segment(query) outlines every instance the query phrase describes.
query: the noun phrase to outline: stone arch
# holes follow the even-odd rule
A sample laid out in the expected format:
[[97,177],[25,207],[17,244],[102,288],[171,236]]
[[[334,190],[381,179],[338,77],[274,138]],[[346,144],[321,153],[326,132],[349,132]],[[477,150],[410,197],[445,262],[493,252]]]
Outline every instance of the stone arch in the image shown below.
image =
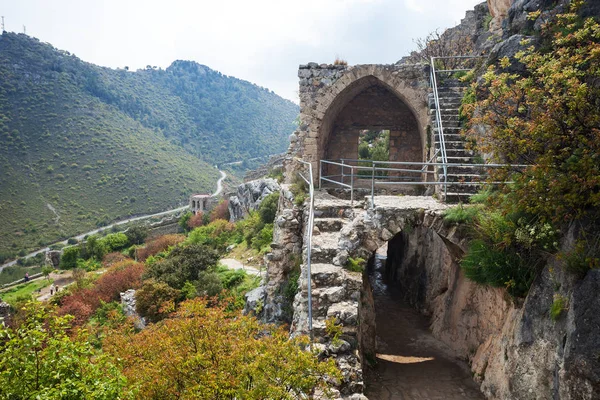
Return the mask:
[[312,64],[300,66],[299,74],[300,80],[300,118],[302,122],[296,133],[291,137],[290,153],[313,163],[313,170],[318,171],[318,161],[326,157],[329,138],[337,117],[352,100],[370,88],[377,88],[393,96],[414,119],[420,147],[418,160],[409,160],[422,162],[426,159],[427,145],[427,126],[429,122],[427,97],[429,92],[428,67],[423,65],[360,65],[354,66],[322,65]]
[[[398,121],[393,121],[394,117],[408,119],[408,124],[415,124],[416,132],[419,136],[421,158],[412,161],[422,161],[426,144],[426,125],[428,120],[425,102],[418,98],[422,93],[410,93],[414,91],[394,81],[388,82],[382,80],[370,74],[364,76],[360,76],[345,85],[343,80],[337,81],[332,90],[333,98],[327,106],[325,112],[319,113],[318,117],[321,121],[317,137],[318,153],[319,159],[326,159],[331,153],[329,148],[331,143],[331,137],[334,132],[336,123],[341,115],[348,110],[348,106],[354,106],[352,111],[359,111],[361,104],[355,104],[364,98],[364,103],[380,100],[381,104],[371,104],[371,111],[378,110],[382,111],[369,122],[365,115],[355,115],[354,119],[346,122],[358,128],[378,127],[382,129],[398,129]],[[376,126],[377,122],[373,121],[381,116],[385,121],[379,121],[380,126]],[[404,113],[407,115],[389,115],[395,113]],[[419,111],[423,118],[418,119]],[[326,96],[325,101],[331,98]],[[367,93],[371,91],[380,93]]]

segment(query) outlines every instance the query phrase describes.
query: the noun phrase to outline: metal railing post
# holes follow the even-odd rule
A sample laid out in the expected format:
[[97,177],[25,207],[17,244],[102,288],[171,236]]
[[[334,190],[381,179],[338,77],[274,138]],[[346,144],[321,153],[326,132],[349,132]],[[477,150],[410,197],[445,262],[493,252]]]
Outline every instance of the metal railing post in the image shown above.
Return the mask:
[[376,161],[372,160],[372,169],[371,188],[371,209],[374,209],[374,189],[375,171],[375,167]]
[[341,180],[342,184],[344,184],[345,170],[345,163],[344,159],[341,159],[341,165],[342,163],[341,172]]
[[350,166],[351,172],[351,206],[353,206],[354,194],[354,166]]
[[319,160],[319,190],[321,189],[322,181],[322,179],[321,181],[323,167],[321,166],[323,165],[322,160]]

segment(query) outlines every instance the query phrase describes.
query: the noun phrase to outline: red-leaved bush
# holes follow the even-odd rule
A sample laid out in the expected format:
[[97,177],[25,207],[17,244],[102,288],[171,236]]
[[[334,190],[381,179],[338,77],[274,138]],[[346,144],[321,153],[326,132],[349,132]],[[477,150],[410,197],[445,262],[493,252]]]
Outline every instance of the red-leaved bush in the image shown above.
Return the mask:
[[171,246],[173,246],[184,241],[185,237],[184,235],[176,234],[162,236],[147,242],[144,247],[137,250],[137,254],[138,260],[143,261],[147,258],[167,249]]
[[131,289],[138,289],[141,285],[141,278],[144,268],[144,264],[131,260],[125,260],[115,264],[97,280],[92,287],[76,290],[70,296],[66,296],[62,299],[59,311],[59,315],[69,314],[75,316],[74,325],[81,325],[86,322],[93,313],[101,306],[101,302],[109,302],[119,300],[121,292]]
[[209,219],[210,222],[212,222],[219,219],[223,219],[229,221],[230,217],[229,211],[228,208],[228,200],[222,200],[222,201],[218,203],[218,205],[214,207],[210,214]]
[[195,215],[191,216],[187,223],[188,227],[192,230],[200,226],[204,225],[204,214],[201,212],[197,212]]

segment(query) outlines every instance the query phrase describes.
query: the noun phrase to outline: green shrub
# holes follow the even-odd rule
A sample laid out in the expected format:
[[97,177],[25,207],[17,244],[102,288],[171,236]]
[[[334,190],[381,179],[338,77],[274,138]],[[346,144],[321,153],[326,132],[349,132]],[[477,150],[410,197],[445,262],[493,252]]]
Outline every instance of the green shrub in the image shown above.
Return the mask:
[[550,316],[553,321],[557,321],[561,316],[563,312],[568,310],[568,299],[564,296],[560,294],[555,294],[553,302],[550,309]]
[[509,294],[518,297],[522,297],[526,295],[532,283],[538,272],[540,264],[540,259],[532,259],[510,249],[502,249],[489,244],[482,240],[478,239],[471,242],[469,249],[462,261],[461,265],[466,277],[478,283],[485,284],[496,287],[505,287]]
[[60,261],[60,268],[65,269],[71,269],[77,267],[77,261],[81,254],[81,250],[80,246],[73,246],[64,249]]
[[179,291],[162,282],[157,282],[153,280],[146,280],[140,289],[136,290],[136,309],[139,314],[151,322],[156,322],[166,317],[170,312],[174,311],[174,307],[175,301],[180,295]]
[[258,233],[258,234],[251,239],[251,247],[260,252],[263,253],[267,252],[268,249],[273,240],[273,224],[266,224]]
[[351,257],[348,257],[348,260],[346,265],[346,269],[353,272],[363,272],[364,270],[365,263],[366,263],[364,259],[360,258],[355,259]]
[[113,233],[109,234],[100,240],[105,247],[107,248],[107,252],[117,251],[123,249],[129,244],[129,240],[128,236],[124,233]]
[[274,192],[265,197],[262,201],[259,206],[258,212],[261,220],[264,224],[272,224],[275,218],[277,211],[280,192]]
[[454,224],[467,223],[471,223],[479,211],[479,207],[473,206],[463,206],[461,203],[460,205],[450,208],[444,211],[443,217],[445,222]]

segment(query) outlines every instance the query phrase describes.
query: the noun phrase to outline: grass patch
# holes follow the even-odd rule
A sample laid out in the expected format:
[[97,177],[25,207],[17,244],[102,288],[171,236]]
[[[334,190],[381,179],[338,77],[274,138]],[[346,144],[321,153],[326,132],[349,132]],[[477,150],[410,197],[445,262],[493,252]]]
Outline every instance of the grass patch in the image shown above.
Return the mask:
[[568,299],[564,296],[560,294],[555,294],[553,302],[550,309],[550,316],[552,320],[556,322],[560,318],[563,313],[568,310]]
[[473,222],[473,221],[480,209],[480,207],[474,206],[463,206],[461,203],[460,205],[450,208],[444,211],[443,217],[445,222],[452,224],[467,223]]
[[9,267],[4,268],[0,274],[0,285],[2,285],[14,282],[24,278],[25,273],[29,273],[30,277],[31,276],[38,273],[42,271],[42,266],[26,267],[18,265],[14,265]]
[[351,257],[348,257],[348,261],[346,265],[346,269],[353,272],[363,272],[366,261],[365,260],[361,258],[357,258],[355,259]]
[[32,281],[27,283],[21,284],[9,289],[4,292],[0,293],[2,300],[12,305],[22,299],[31,297],[32,294],[37,291],[52,284],[53,281],[45,279],[38,279],[40,280]]

